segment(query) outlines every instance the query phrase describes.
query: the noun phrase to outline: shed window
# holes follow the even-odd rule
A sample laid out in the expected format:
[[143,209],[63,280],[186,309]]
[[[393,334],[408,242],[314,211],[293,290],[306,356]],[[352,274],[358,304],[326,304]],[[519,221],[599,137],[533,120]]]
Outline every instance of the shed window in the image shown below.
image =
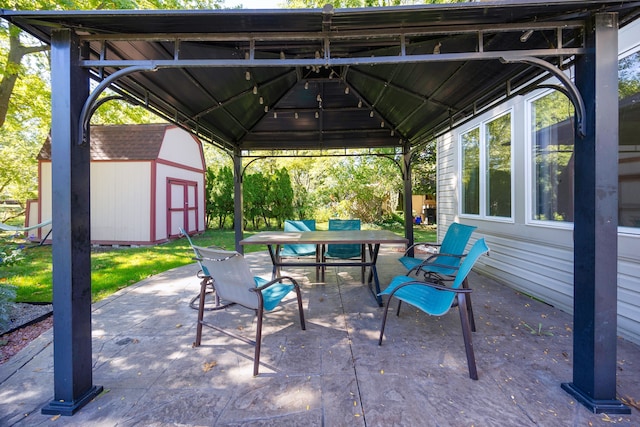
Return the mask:
[[465,132],[460,137],[461,159],[461,214],[508,218],[512,217],[512,146],[511,142],[512,132],[512,116],[510,112],[485,122],[481,125]]

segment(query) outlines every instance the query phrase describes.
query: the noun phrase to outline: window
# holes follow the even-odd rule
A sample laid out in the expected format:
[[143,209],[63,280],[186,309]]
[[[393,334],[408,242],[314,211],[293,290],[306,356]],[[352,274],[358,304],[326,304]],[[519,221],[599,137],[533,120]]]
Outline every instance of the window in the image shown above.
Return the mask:
[[479,196],[480,186],[479,182],[480,170],[480,146],[479,142],[480,136],[480,129],[476,128],[462,135],[461,139],[462,159],[462,213],[469,214],[479,214]]
[[[531,101],[530,110],[533,165],[533,207],[532,218],[536,220],[573,222],[574,218],[573,211],[574,189],[574,109],[565,96],[557,92],[552,92]],[[640,52],[636,52],[619,60],[619,118],[618,217],[620,227],[640,227],[640,145],[637,138],[640,133]]]
[[627,227],[640,227],[640,142],[637,141],[640,134],[640,52],[636,52],[619,60],[619,176],[619,192],[618,196],[619,204],[619,225]]
[[533,218],[537,220],[550,221],[573,221],[573,202],[574,198],[573,183],[574,137],[573,106],[566,96],[559,92],[554,91],[532,101],[530,105],[533,160]]
[[510,218],[512,210],[512,166],[511,151],[512,117],[511,112],[485,122],[480,126],[464,132],[460,138],[461,160],[461,213],[463,214]]

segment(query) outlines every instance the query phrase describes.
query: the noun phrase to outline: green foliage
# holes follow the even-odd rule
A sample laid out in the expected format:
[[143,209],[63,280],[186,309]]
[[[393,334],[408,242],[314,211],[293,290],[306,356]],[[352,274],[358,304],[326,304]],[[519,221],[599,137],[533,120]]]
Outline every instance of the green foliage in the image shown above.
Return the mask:
[[[0,266],[5,267],[16,264],[24,259],[23,251],[25,247],[24,244],[15,243],[14,236],[7,237],[5,236],[0,236]],[[0,279],[2,279],[2,275],[0,275]]]
[[15,300],[16,294],[16,287],[14,286],[4,284],[0,284],[0,329],[4,329],[9,324],[10,320],[11,308]]
[[[50,125],[50,100],[49,55],[48,48],[4,20],[0,20],[0,200],[17,200],[24,210],[26,200],[37,196],[37,164],[36,157],[49,131]],[[60,10],[75,9],[84,10],[111,9],[213,9],[221,7],[223,0],[95,0],[54,2],[39,0],[28,2],[21,0],[0,0],[0,8],[26,10]],[[106,123],[111,124],[156,122],[161,119],[141,107],[134,107],[120,101],[104,103],[93,116],[92,123]]]
[[234,209],[234,183],[233,172],[230,167],[226,166],[216,171],[211,167],[208,168],[206,174],[207,219],[207,223],[210,224],[214,218],[218,219],[217,227],[221,229],[224,228],[227,217],[233,217]]

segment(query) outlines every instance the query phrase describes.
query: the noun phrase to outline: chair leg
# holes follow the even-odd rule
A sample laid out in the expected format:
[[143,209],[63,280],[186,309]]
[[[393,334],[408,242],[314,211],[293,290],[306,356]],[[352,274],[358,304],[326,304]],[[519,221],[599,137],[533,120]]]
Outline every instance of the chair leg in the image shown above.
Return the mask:
[[201,342],[203,323],[205,300],[207,286],[210,279],[210,277],[206,276],[201,280],[201,287],[199,301],[198,313],[197,324],[196,339],[194,345],[196,347],[200,346]]
[[396,316],[399,316],[402,303],[402,301],[400,300],[398,300],[398,304],[396,314]]
[[466,353],[470,378],[474,380],[478,380],[478,377],[473,347],[470,324],[466,307],[467,305],[466,299],[464,294],[457,294],[458,302],[458,307],[460,315],[462,329]]
[[362,264],[361,269],[361,283],[364,284],[365,282],[365,274],[366,268],[364,264],[366,263],[366,257],[365,246],[363,243],[361,246],[361,260]]
[[302,299],[301,292],[298,286],[294,287],[297,297],[297,298],[299,313],[301,328],[302,330],[306,330],[306,326],[304,316]]
[[[466,308],[467,310],[470,323],[471,330],[472,332],[476,332],[476,327],[473,312],[471,299],[471,295],[467,293],[466,298],[467,306]],[[465,278],[462,284],[462,288],[469,289],[468,280],[468,278]]]
[[388,310],[391,301],[391,297],[389,297],[385,305],[383,316],[378,344],[380,346],[382,343],[383,336],[387,318]]
[[254,366],[253,376],[258,376],[259,364],[260,355],[261,347],[261,341],[262,329],[263,317],[264,309],[261,304],[257,312],[256,340],[255,341]]

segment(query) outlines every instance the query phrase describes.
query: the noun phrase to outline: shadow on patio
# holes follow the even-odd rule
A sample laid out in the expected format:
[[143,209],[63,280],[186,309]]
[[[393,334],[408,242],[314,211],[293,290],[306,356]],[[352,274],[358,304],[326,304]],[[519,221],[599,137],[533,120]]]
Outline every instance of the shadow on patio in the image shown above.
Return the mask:
[[[194,348],[196,312],[187,305],[199,288],[195,265],[168,271],[127,288],[93,306],[94,384],[103,385],[106,391],[72,417],[41,416],[40,409],[53,398],[52,331],[48,331],[0,368],[0,425],[63,425],[67,426],[168,425],[324,425],[328,426],[509,425],[579,426],[598,425],[640,426],[640,412],[633,407],[631,415],[592,414],[559,387],[562,382],[572,381],[572,317],[473,272],[470,279],[477,329],[473,336],[480,380],[469,380],[459,319],[456,309],[441,318],[430,318],[406,305],[400,317],[390,314],[381,348],[377,344],[382,312],[366,287],[360,284],[358,268],[329,268],[325,283],[314,283],[313,268],[286,271],[302,280],[307,331],[299,328],[294,294],[290,294],[281,308],[266,315],[259,377],[252,377],[252,347],[205,328],[202,347]],[[640,347],[620,339],[618,343],[618,398],[633,404],[640,400]],[[205,314],[249,336],[254,333],[255,319],[249,310],[231,308],[243,315]],[[378,266],[382,287],[402,271],[395,248],[382,248]],[[266,252],[247,255],[255,274],[270,275],[270,262]]]

